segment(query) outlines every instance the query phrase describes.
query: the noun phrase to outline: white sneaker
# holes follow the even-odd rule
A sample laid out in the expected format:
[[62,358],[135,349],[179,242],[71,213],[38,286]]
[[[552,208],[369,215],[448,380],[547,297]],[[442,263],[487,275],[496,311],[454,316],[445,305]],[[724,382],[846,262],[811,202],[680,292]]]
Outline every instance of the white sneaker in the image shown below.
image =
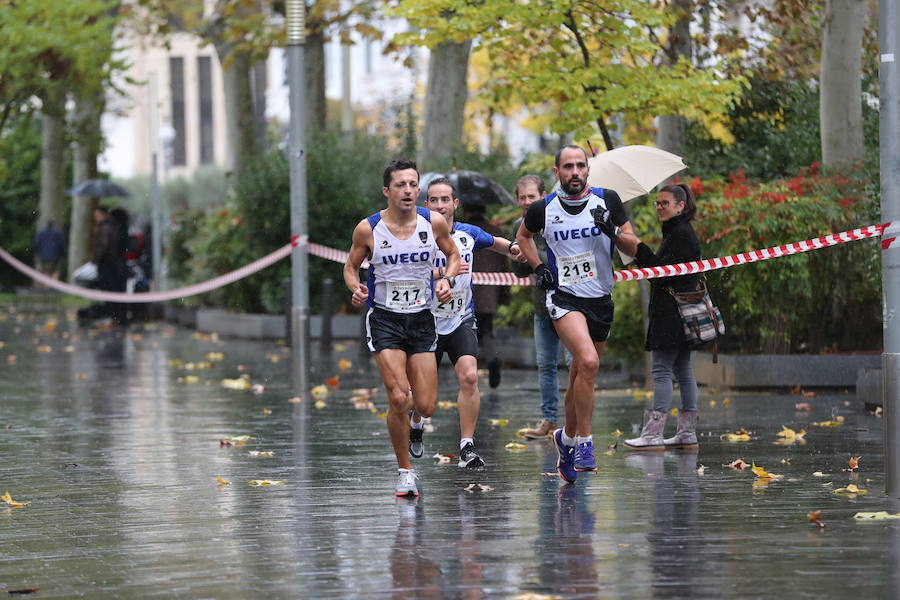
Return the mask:
[[395,494],[399,497],[410,496],[418,497],[417,482],[417,476],[414,470],[409,470],[407,471],[400,471],[398,475],[398,481]]

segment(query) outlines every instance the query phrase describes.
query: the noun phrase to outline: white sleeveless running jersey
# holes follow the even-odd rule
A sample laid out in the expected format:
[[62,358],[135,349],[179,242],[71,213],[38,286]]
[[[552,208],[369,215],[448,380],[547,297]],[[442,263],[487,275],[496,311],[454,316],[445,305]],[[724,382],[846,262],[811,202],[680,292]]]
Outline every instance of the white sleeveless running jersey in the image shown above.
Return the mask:
[[615,243],[595,225],[591,210],[599,206],[606,209],[602,188],[592,188],[592,193],[586,197],[586,205],[577,216],[566,212],[556,194],[550,194],[545,201],[545,221],[542,233],[548,245],[548,265],[554,273],[556,288],[582,298],[596,298],[611,294],[614,282],[612,262],[612,250]]
[[[471,270],[467,273],[455,276],[455,285],[451,290],[452,296],[450,302],[442,303],[435,297],[432,302],[431,308],[435,318],[436,330],[439,335],[446,335],[453,332],[464,321],[470,318],[474,312],[474,306],[472,294]],[[494,237],[475,225],[456,222],[451,235],[460,254],[460,260],[469,264],[471,269],[474,251],[492,246],[494,242]],[[446,256],[437,248],[433,267],[438,268],[446,267]]]
[[432,266],[437,248],[430,220],[430,211],[417,206],[417,220],[415,232],[407,239],[402,240],[395,237],[382,220],[380,212],[372,215],[367,219],[373,231],[374,246],[369,268],[367,283],[369,291],[368,306],[373,306],[396,313],[416,313],[430,308],[433,294]]

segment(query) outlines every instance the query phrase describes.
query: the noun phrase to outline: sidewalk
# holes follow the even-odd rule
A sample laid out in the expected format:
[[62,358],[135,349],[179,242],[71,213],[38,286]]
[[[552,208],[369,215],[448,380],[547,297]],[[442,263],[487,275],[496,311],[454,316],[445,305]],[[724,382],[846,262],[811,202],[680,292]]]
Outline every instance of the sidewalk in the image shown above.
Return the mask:
[[[0,492],[29,505],[13,509],[0,501],[0,592],[38,586],[37,598],[686,598],[900,598],[900,525],[895,521],[854,521],[856,511],[900,511],[883,496],[882,421],[866,413],[853,394],[808,397],[752,394],[701,396],[701,452],[644,455],[605,451],[619,429],[629,438],[641,417],[643,398],[624,388],[600,392],[593,426],[601,469],[566,487],[553,474],[556,456],[551,443],[529,441],[524,451],[507,451],[517,429],[538,420],[537,373],[506,370],[499,390],[484,388],[476,441],[488,464],[484,474],[468,474],[430,458],[434,453],[458,453],[456,410],[439,408],[419,466],[421,497],[416,501],[394,499],[395,469],[384,421],[385,396],[380,387],[372,399],[377,412],[354,408],[354,389],[378,384],[376,370],[327,368],[315,375],[317,381],[339,373],[339,386],[318,409],[309,401],[290,403],[287,353],[273,343],[211,338],[161,323],[120,332],[81,329],[63,316],[49,329],[47,315],[23,315],[0,310]],[[767,481],[721,466],[741,457],[785,478]],[[775,445],[781,426],[808,430],[805,445]],[[453,372],[442,369],[440,401],[456,401]],[[244,376],[264,391],[225,389],[220,381]],[[719,436],[742,427],[754,433],[750,442],[729,442]],[[852,482],[869,493],[850,498],[832,492]],[[840,428],[810,426],[833,415],[845,418]],[[349,344],[332,357],[357,361],[357,348]],[[243,445],[222,445],[220,440],[246,435],[254,438]],[[822,510],[823,530],[806,519],[812,510]],[[859,473],[845,472],[850,456],[861,456]],[[284,484],[252,487],[250,480],[276,480]],[[799,402],[809,402],[812,412],[794,411]]]

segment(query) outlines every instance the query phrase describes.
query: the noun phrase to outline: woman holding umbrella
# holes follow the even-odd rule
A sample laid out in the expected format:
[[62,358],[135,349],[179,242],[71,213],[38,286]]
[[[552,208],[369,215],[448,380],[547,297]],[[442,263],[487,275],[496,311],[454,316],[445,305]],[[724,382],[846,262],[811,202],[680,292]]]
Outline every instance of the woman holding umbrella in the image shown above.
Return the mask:
[[[648,328],[645,349],[652,352],[652,373],[654,381],[653,408],[645,411],[644,422],[640,436],[625,442],[627,448],[633,450],[662,450],[668,448],[697,448],[696,426],[697,420],[697,387],[690,360],[692,352],[685,339],[682,322],[676,302],[669,289],[676,292],[693,291],[697,286],[698,275],[651,279]],[[695,197],[686,183],[665,186],[659,190],[655,204],[663,235],[659,250],[655,253],[643,242],[639,243],[635,260],[640,267],[651,267],[699,260],[701,255],[699,242],[690,222],[696,213]],[[678,414],[677,430],[674,437],[663,439],[663,434],[673,395],[673,378],[678,380],[682,406]]]

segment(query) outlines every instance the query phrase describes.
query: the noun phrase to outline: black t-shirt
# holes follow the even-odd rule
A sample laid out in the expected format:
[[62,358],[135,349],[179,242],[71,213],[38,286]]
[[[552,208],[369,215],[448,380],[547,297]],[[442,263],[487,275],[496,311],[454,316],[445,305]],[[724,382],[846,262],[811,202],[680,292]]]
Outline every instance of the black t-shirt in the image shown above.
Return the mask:
[[[614,190],[604,189],[602,198],[611,214],[611,218],[614,225],[619,226],[623,225],[628,219],[624,206],[618,194]],[[533,202],[529,207],[524,218],[525,227],[533,233],[537,233],[543,230],[545,221],[545,213],[546,201]],[[578,215],[587,206],[586,202],[579,206],[570,206],[564,203],[560,202],[560,204],[567,213],[574,215]]]

